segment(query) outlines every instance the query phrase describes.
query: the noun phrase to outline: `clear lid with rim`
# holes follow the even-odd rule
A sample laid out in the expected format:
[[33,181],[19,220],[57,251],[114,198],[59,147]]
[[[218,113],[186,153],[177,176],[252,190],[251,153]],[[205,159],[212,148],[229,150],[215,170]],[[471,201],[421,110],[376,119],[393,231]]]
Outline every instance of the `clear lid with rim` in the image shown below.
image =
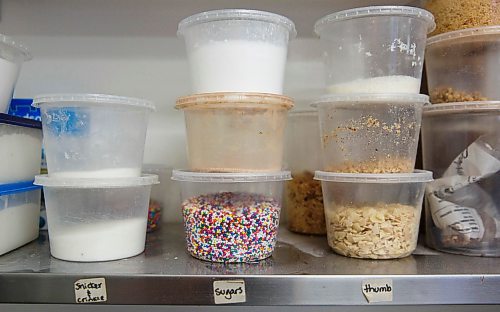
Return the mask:
[[172,170],[172,180],[186,182],[201,182],[224,183],[233,183],[256,182],[276,182],[290,180],[292,179],[290,171],[283,171],[259,173],[212,173],[196,172],[185,170]]
[[120,96],[100,94],[48,94],[44,95],[39,95],[34,97],[32,106],[39,107],[44,104],[53,104],[73,102],[89,103],[102,104],[109,104],[126,105],[155,110],[153,102],[147,100],[136,98]]
[[23,57],[24,61],[28,61],[32,59],[32,56],[29,51],[28,48],[21,43],[11,37],[1,34],[0,35],[0,43],[4,44],[5,45],[18,51]]
[[405,16],[419,18],[423,19],[428,25],[427,32],[429,33],[433,31],[436,26],[433,14],[426,10],[414,7],[404,6],[371,6],[367,7],[363,7],[346,10],[330,14],[318,20],[314,26],[314,32],[319,36],[326,25],[335,22],[358,18],[376,16]]
[[331,182],[354,183],[421,183],[433,181],[433,173],[430,171],[420,170],[416,170],[412,173],[389,173],[385,174],[355,173],[340,173],[320,171],[315,171],[315,175],[314,179],[317,180]]
[[289,109],[294,106],[294,101],[289,97],[274,94],[262,93],[231,92],[230,92],[219,92],[215,93],[203,93],[177,98],[175,109],[183,109],[194,106],[224,104],[262,104],[283,106],[285,108]]
[[463,38],[472,37],[476,37],[480,38],[483,36],[494,36],[494,40],[498,40],[498,36],[500,35],[500,25],[495,26],[487,26],[474,28],[464,29],[448,32],[431,37],[427,39],[427,46],[440,43],[447,41],[459,40]]
[[386,94],[378,93],[369,93],[363,94],[331,94],[322,96],[311,102],[311,106],[316,107],[321,104],[338,103],[350,103],[354,102],[377,103],[386,103],[390,102],[401,103],[418,103],[425,104],[429,103],[429,96],[422,94],[387,93]]
[[274,13],[263,11],[243,9],[223,9],[221,10],[215,10],[203,12],[190,16],[184,19],[179,23],[178,27],[177,36],[182,37],[185,30],[191,26],[210,22],[228,20],[240,20],[259,21],[272,23],[283,26],[285,28],[289,31],[289,37],[294,38],[297,34],[294,23],[288,18]]
[[51,177],[48,175],[39,175],[35,176],[34,184],[46,187],[69,188],[83,188],[87,189],[92,188],[117,188],[126,187],[147,186],[159,183],[158,175],[150,174],[145,174],[139,177],[121,178],[83,178]]
[[424,116],[432,115],[445,114],[477,113],[491,111],[495,112],[500,113],[500,101],[471,101],[469,102],[459,102],[443,104],[438,104],[428,105],[424,106],[423,112]]

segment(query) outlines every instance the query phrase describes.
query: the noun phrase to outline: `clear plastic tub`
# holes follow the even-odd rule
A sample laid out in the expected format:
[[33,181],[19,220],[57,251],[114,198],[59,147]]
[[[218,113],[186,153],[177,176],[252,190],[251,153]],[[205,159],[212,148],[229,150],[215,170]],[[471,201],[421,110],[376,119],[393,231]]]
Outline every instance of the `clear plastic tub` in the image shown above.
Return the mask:
[[86,262],[114,260],[134,256],[143,252],[145,244],[148,210],[151,186],[159,181],[157,175],[144,175],[140,177],[111,179],[69,178],[59,178],[42,175],[36,177],[35,184],[43,186],[48,222],[51,255],[59,259],[71,261]]
[[278,233],[279,221],[282,204],[282,194],[284,181],[291,179],[290,172],[248,173],[202,173],[177,170],[173,170],[172,179],[180,182],[181,188],[182,209],[186,236],[187,250],[193,257],[212,262],[255,262],[270,257],[274,249]]
[[282,170],[287,112],[293,105],[292,99],[283,96],[267,94],[247,93],[211,93],[178,98],[176,108],[184,110],[187,135],[188,162],[190,170],[208,172],[243,172],[276,171]]
[[321,171],[316,171],[315,178],[321,181],[324,196],[328,243],[335,252],[342,255],[357,258],[386,259],[406,257],[414,251],[417,245],[420,217],[426,182],[432,181],[432,172],[428,171],[417,170],[412,173],[382,174],[359,174],[333,173]]
[[225,9],[199,13],[184,19],[178,25],[178,36],[184,38],[191,70],[192,88],[193,93],[224,92],[255,92],[281,94],[283,90],[283,84],[287,54],[288,41],[297,35],[292,21],[285,17],[272,13],[260,11],[239,9]]
[[25,61],[31,60],[32,57],[26,47],[13,38],[0,34],[0,113],[7,113],[9,109],[9,105],[13,95],[15,86],[21,69],[22,63]]
[[405,172],[409,173],[413,171],[416,157],[423,105],[428,102],[428,96],[413,94],[361,94],[359,95],[331,95],[320,98],[311,105],[318,107],[321,136],[321,145],[323,168],[326,171],[352,173],[398,173]]
[[42,144],[42,127],[41,122],[4,114],[0,114],[0,184],[5,184],[23,181],[33,180],[35,176],[40,173]]
[[39,234],[40,198],[41,191],[41,187],[33,185],[33,181],[26,181],[17,183],[0,185],[0,256],[23,245],[37,238]]
[[429,246],[442,251],[473,256],[500,256],[500,102],[470,102],[425,106],[422,125],[423,168],[434,171],[436,180],[427,186],[426,195],[426,241]]
[[57,95],[43,95],[35,97],[33,105],[41,108],[45,151],[49,176],[66,178],[104,178],[139,177],[141,173],[147,126],[150,111],[154,110],[154,106],[151,102],[139,99],[108,95],[90,94],[61,94]]
[[433,30],[435,26],[434,19],[431,13],[419,8],[400,6],[374,6],[370,7],[357,8],[330,14],[317,21],[314,27],[315,32],[323,43],[327,93],[419,93],[422,73],[427,33]]
[[475,101],[500,100],[500,74],[500,26],[491,26],[472,29],[460,30],[439,35],[429,38],[426,51],[426,70],[428,85],[432,103],[445,103]]

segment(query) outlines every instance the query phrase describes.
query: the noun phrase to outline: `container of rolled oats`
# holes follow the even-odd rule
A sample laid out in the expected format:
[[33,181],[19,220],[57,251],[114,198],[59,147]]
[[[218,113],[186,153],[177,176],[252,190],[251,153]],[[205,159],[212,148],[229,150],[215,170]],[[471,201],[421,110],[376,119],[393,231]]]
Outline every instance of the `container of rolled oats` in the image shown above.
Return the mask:
[[425,187],[426,183],[432,181],[432,171],[416,170],[410,173],[376,174],[360,174],[338,173],[315,171],[315,179],[321,181],[323,194],[328,242],[329,246],[337,253],[348,257],[376,259],[389,259],[406,257],[414,251],[417,245],[419,224]]

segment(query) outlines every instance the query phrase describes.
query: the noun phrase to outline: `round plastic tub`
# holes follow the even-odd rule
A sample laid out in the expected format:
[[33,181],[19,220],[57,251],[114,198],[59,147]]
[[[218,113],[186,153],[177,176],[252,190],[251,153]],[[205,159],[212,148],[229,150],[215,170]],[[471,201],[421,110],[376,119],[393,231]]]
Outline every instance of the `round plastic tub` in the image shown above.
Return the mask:
[[134,256],[143,252],[145,244],[148,210],[151,186],[158,182],[158,177],[154,175],[144,175],[140,177],[112,179],[66,178],[58,178],[43,175],[35,177],[35,184],[43,186],[47,213],[51,255],[59,259],[71,261],[86,262],[114,260]]
[[436,180],[428,185],[426,192],[426,241],[429,246],[442,251],[473,256],[500,256],[500,101],[495,102],[470,102],[425,106],[422,124],[422,147],[424,168],[434,171]]
[[314,178],[321,181],[324,197],[328,244],[336,253],[346,256],[358,258],[384,259],[399,258],[410,255],[415,249],[417,244],[421,210],[426,182],[432,181],[432,172],[417,170],[412,173],[390,174],[352,174],[317,171]]
[[256,92],[281,94],[283,90],[283,84],[288,43],[289,39],[295,37],[296,33],[293,22],[287,18],[273,13],[252,10],[234,9],[226,9],[199,13],[182,20],[178,27],[178,36],[184,38],[191,72],[192,86],[193,93],[224,92]]
[[434,19],[431,13],[418,8],[401,6],[374,6],[370,7],[357,8],[330,14],[317,21],[314,27],[315,32],[323,42],[327,92],[334,93],[419,93],[422,73],[427,33],[433,30],[435,26]]
[[140,177],[141,171],[148,120],[150,111],[154,110],[154,106],[151,102],[139,99],[108,95],[90,94],[60,94],[58,95],[42,95],[34,98],[33,106],[40,107],[41,113],[47,167],[49,175],[54,177],[83,178],[103,178]]
[[32,57],[26,47],[13,38],[0,34],[0,113],[7,113],[9,109],[9,106],[20,71],[23,62],[26,61],[31,60]]
[[248,173],[202,173],[186,171],[174,170],[172,179],[180,182],[181,188],[182,210],[188,251],[193,257],[213,262],[255,262],[270,257],[274,249],[278,232],[280,214],[282,203],[283,182],[291,178],[290,172]]
[[424,104],[428,102],[428,96],[415,94],[362,94],[358,95],[329,95],[316,100],[312,105],[318,107],[321,136],[321,145],[323,168],[326,171],[352,173],[411,173],[414,168],[421,122],[422,110]]
[[277,95],[249,93],[215,93],[211,94],[202,94],[178,98],[176,108],[184,110],[187,136],[187,144],[189,168],[194,171],[215,172],[238,172],[277,171],[282,170],[285,129],[287,120],[287,112],[293,105],[292,99]]
[[496,100],[500,100],[500,74],[500,26],[491,26],[478,28],[461,30],[446,33],[429,38],[426,51],[426,69],[428,85],[432,103],[441,103]]

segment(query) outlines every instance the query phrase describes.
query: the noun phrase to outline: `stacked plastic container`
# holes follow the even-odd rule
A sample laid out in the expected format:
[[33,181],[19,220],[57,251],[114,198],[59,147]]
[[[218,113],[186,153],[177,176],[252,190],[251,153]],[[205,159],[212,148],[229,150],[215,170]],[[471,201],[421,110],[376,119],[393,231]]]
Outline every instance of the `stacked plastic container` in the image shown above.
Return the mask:
[[35,184],[43,186],[47,213],[51,255],[63,260],[89,262],[121,259],[139,254],[144,250],[150,192],[152,185],[158,183],[158,177],[154,175],[141,175],[146,132],[150,110],[154,110],[154,106],[151,102],[139,99],[117,96],[94,94],[54,94],[34,97],[33,106],[40,107],[43,127],[44,143],[47,162],[48,175],[40,175],[35,178]]
[[474,256],[500,256],[500,87],[500,25],[500,8],[495,1],[474,1],[468,0],[444,1],[426,1],[426,5],[436,16],[437,30],[427,43],[426,62],[427,78],[432,105],[424,109],[422,129],[423,157],[424,168],[434,171],[437,179],[428,186],[426,194],[426,241],[429,246],[443,251]]
[[284,137],[288,111],[293,105],[292,99],[282,95],[285,65],[289,40],[296,35],[294,24],[289,19],[273,13],[251,10],[228,9],[198,13],[179,22],[178,35],[185,41],[191,73],[193,95],[179,98],[175,107],[184,111],[187,136],[188,170],[174,170],[172,178],[180,183],[182,206],[188,253],[197,258],[214,262],[255,262],[271,256],[275,246],[282,203],[283,182],[290,179],[290,173],[283,170]]
[[427,33],[433,30],[435,25],[432,14],[422,9],[400,6],[378,6],[352,9],[331,14],[317,21],[314,30],[323,42],[326,74],[326,94],[311,103],[318,111],[322,160],[322,171],[316,171],[314,178],[321,181],[323,195],[328,243],[333,250],[342,255],[359,258],[385,259],[409,256],[416,247],[425,183],[432,180],[432,172],[414,170],[423,107],[428,101],[428,96],[419,94]]

